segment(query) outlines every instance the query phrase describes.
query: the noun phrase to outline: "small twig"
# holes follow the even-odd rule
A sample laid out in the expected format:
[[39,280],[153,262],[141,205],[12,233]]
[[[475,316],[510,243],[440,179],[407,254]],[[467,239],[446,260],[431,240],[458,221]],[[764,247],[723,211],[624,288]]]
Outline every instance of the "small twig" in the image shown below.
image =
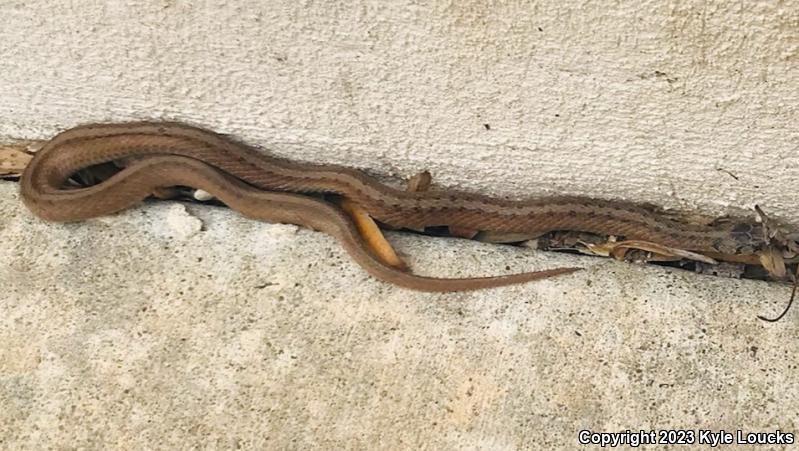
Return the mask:
[[736,180],[740,180],[738,179],[740,178],[730,171],[722,168],[716,168],[717,171],[725,173],[731,177]]
[[796,293],[797,289],[797,285],[799,281],[799,265],[797,265],[796,271],[794,277],[794,282],[792,291],[791,296],[789,302],[786,307],[780,315],[775,318],[768,318],[764,316],[760,315],[757,316],[758,319],[768,322],[777,322],[783,318],[787,313],[790,309],[795,298]]

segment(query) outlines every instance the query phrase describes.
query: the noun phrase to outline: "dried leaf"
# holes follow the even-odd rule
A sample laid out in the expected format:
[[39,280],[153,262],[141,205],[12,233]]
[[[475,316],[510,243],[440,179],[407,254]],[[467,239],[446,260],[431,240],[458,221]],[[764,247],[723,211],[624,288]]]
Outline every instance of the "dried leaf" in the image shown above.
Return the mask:
[[759,253],[760,261],[761,265],[774,277],[780,279],[784,279],[786,275],[786,271],[785,262],[780,252],[773,247],[769,247]]
[[411,192],[421,192],[428,191],[430,187],[432,179],[431,174],[427,171],[423,171],[415,175],[410,178],[407,185],[406,191]]
[[650,252],[656,254],[645,259],[648,261],[651,260],[674,259],[687,259],[712,264],[717,264],[717,261],[707,256],[693,252],[640,240],[628,240],[619,242],[609,242],[599,245],[586,243],[586,247],[596,255],[611,256],[618,259],[623,259],[629,249],[635,249]]
[[763,226],[763,230],[766,238],[770,244],[776,244],[794,253],[799,253],[799,233],[795,232],[792,227],[781,223],[775,219],[770,217],[756,204],[755,209]]
[[26,149],[31,142],[20,142],[13,144],[0,145],[0,176],[17,176],[21,175],[24,169],[33,157]]

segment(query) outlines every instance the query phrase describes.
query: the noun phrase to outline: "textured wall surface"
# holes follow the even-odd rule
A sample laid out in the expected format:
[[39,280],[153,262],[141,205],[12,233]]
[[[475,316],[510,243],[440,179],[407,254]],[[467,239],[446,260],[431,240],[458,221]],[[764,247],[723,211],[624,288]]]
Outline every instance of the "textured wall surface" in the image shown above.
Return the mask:
[[0,4],[4,25],[0,30],[0,137],[44,138],[62,128],[85,122],[153,118],[179,118],[227,132],[285,155],[307,160],[344,163],[403,178],[428,167],[440,184],[513,196],[566,193],[650,202],[676,208],[723,213],[730,207],[749,209],[756,204],[798,223],[792,188],[799,173],[799,159],[795,155],[799,138],[799,9],[789,2],[624,1],[610,6],[604,1],[562,2],[407,1],[299,2],[144,0],[123,2],[6,0]]

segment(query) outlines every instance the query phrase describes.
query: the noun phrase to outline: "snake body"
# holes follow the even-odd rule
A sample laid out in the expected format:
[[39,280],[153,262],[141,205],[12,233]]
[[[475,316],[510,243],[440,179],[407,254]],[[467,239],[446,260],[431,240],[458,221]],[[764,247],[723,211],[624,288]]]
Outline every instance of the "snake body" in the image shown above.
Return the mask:
[[[498,278],[405,280],[418,277],[385,267],[364,248],[350,222],[337,208],[326,202],[296,193],[334,193],[343,195],[362,207],[374,218],[391,226],[417,229],[443,225],[498,232],[541,233],[558,230],[570,230],[642,240],[691,251],[733,255],[752,254],[767,246],[761,226],[753,221],[719,221],[708,224],[696,224],[678,220],[656,209],[624,203],[584,198],[546,198],[530,200],[503,200],[475,194],[446,191],[407,192],[387,185],[360,171],[345,167],[294,162],[270,156],[223,135],[184,124],[164,122],[84,125],[68,130],[55,136],[37,153],[25,171],[21,183],[21,195],[28,208],[42,218],[55,221],[74,221],[119,211],[137,202],[159,187],[182,185],[205,189],[245,215],[275,222],[288,222],[308,226],[336,236],[359,263],[373,275],[411,288],[445,291],[479,288],[520,282],[512,277],[550,277],[551,272],[517,274]],[[101,163],[132,158],[135,162],[103,183],[83,189],[64,189],[64,183],[78,170]],[[575,270],[563,267],[558,274]]]
[[[20,190],[24,203],[37,216],[50,221],[77,221],[118,212],[136,204],[160,188],[187,186],[205,190],[246,217],[272,222],[296,224],[324,232],[336,238],[359,265],[376,278],[410,289],[435,292],[465,291],[516,284],[571,273],[581,268],[559,268],[498,276],[451,279],[428,277],[407,273],[387,265],[374,255],[362,238],[352,220],[337,206],[318,198],[297,194],[271,191],[255,187],[200,159],[188,157],[192,152],[172,152],[167,144],[174,144],[170,139],[163,143],[146,139],[140,143],[138,135],[106,136],[100,141],[86,137],[86,131],[109,126],[86,126],[64,132],[50,141],[36,154],[23,173]],[[65,181],[76,171],[95,164],[127,157],[137,157],[120,172],[99,184],[77,189],[64,188]],[[213,135],[209,132],[177,124],[158,124],[156,130],[184,130]],[[184,150],[192,148],[193,142],[184,142]]]

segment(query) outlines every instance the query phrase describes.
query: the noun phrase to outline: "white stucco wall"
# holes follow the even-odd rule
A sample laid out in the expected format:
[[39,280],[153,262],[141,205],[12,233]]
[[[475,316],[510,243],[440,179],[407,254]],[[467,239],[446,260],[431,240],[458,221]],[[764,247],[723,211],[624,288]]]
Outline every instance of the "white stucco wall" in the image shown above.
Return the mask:
[[792,187],[799,173],[797,109],[799,104],[799,8],[789,2],[625,1],[610,5],[602,1],[569,2],[397,1],[314,2],[206,1],[5,1],[0,6],[4,24],[0,30],[0,137],[45,138],[63,128],[84,122],[158,118],[185,120],[233,134],[284,155],[306,160],[343,163],[402,178],[427,167],[440,185],[520,197],[557,193],[611,197],[715,214],[759,204],[781,217],[799,223]]

